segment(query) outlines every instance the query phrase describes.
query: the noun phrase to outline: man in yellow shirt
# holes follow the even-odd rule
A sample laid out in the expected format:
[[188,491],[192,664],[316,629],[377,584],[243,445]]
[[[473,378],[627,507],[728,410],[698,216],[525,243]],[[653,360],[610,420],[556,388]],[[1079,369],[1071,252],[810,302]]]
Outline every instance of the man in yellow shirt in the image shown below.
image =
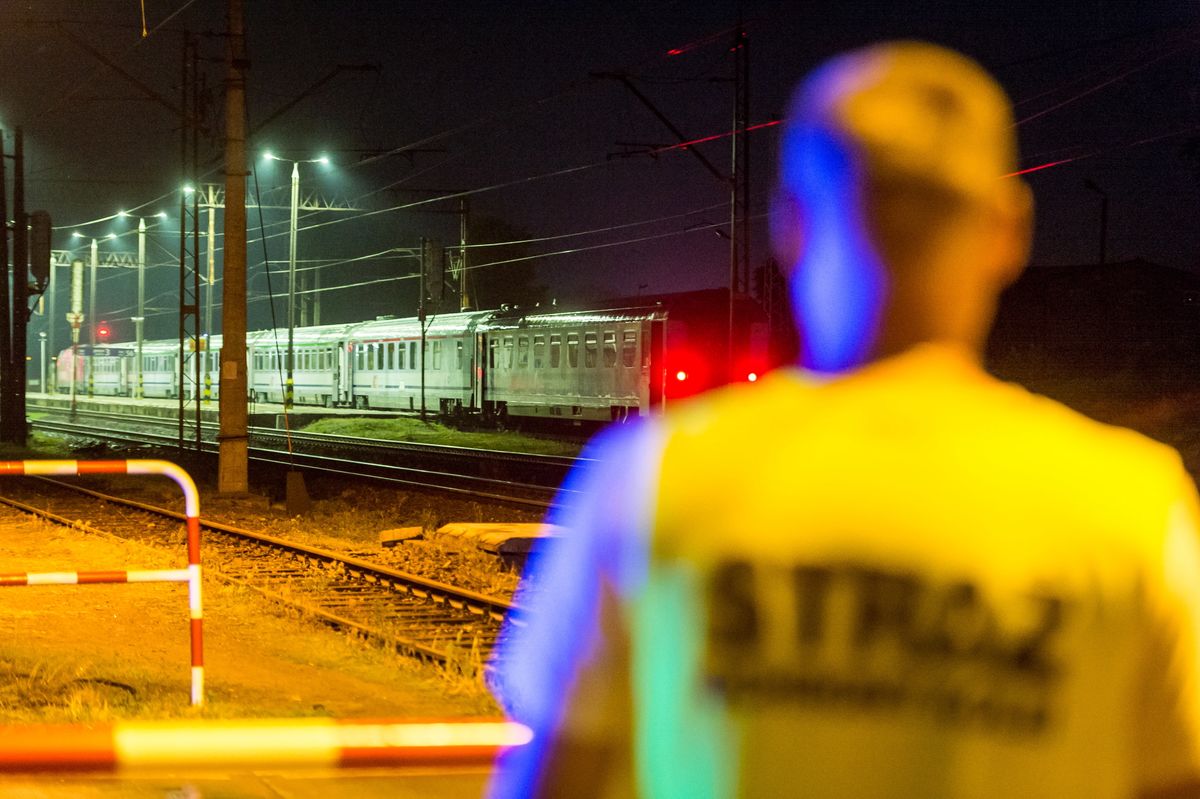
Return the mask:
[[820,67],[797,91],[783,145],[774,238],[786,259],[802,340],[802,368],[699,398],[647,424],[610,431],[592,446],[595,465],[578,470],[564,490],[563,537],[532,560],[522,600],[528,611],[511,626],[496,663],[498,693],[512,714],[536,729],[536,743],[501,760],[493,796],[706,797],[1112,797],[1197,795],[1200,784],[1200,560],[1195,489],[1174,451],[1131,432],[1102,425],[985,374],[978,361],[999,293],[1019,272],[1027,257],[1031,210],[1028,188],[1016,178],[1011,111],[1002,91],[977,65],[956,53],[921,43],[893,43],[852,52]]

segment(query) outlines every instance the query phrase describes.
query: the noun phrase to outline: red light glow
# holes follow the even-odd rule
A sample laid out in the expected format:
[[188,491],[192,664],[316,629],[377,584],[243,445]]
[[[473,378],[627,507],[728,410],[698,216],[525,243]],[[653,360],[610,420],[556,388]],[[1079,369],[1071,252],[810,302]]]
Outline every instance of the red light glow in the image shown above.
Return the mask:
[[686,381],[688,375],[686,371],[678,370],[675,375],[676,380],[680,382]]
[[747,378],[748,382],[756,382],[758,378],[757,373],[753,372],[747,373]]

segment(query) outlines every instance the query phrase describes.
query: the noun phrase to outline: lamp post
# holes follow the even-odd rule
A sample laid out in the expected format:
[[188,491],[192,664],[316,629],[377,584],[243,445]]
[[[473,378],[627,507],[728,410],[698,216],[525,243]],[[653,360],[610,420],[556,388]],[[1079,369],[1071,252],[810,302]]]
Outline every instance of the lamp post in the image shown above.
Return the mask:
[[288,303],[287,313],[288,325],[288,336],[285,363],[286,372],[284,394],[284,409],[292,409],[294,396],[294,336],[295,314],[296,242],[297,233],[299,198],[299,175],[298,164],[303,163],[314,163],[329,164],[329,159],[325,157],[313,159],[298,160],[281,158],[268,152],[264,154],[265,159],[292,163],[289,238]]
[[48,394],[47,377],[47,362],[46,355],[47,333],[42,330],[39,334],[40,355],[39,359],[40,369],[40,379],[39,388],[41,393]]
[[1089,190],[1100,196],[1101,200],[1099,255],[1099,263],[1103,266],[1106,262],[1106,251],[1108,208],[1109,199],[1108,194],[1091,179],[1085,179],[1084,184]]
[[[94,394],[94,386],[93,357],[96,344],[95,311],[97,271],[99,258],[98,253],[98,240],[93,237],[90,243],[90,263],[88,284],[89,301],[87,317],[92,321],[89,327],[89,344],[90,348],[87,371],[87,395],[90,400]],[[84,238],[83,234],[76,231],[72,235],[77,238]],[[103,238],[110,239],[117,238],[111,233]]]
[[[147,229],[145,217],[139,217],[138,226],[137,275],[137,306],[136,315],[131,319],[135,323],[137,380],[134,397],[140,399],[144,397],[143,357],[144,326],[145,312],[144,306],[145,296],[146,237]],[[164,220],[167,216],[166,212],[159,212],[153,216]],[[119,215],[128,216],[127,212],[121,211]]]

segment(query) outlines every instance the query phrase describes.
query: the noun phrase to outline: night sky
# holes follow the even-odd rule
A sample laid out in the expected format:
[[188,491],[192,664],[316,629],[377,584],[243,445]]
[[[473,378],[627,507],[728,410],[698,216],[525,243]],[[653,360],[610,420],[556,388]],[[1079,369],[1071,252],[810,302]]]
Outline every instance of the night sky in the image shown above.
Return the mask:
[[[468,191],[473,221],[517,246],[471,252],[472,264],[525,255],[546,301],[657,293],[722,285],[727,275],[728,189],[685,150],[645,153],[677,140],[623,84],[594,73],[623,71],[680,131],[692,138],[719,136],[698,148],[717,168],[728,171],[733,99],[731,45],[738,12],[736,2],[526,2],[265,2],[247,2],[248,124],[254,129],[287,104],[292,107],[256,132],[247,150],[255,170],[247,193],[268,205],[287,205],[289,166],[260,160],[265,149],[296,160],[328,155],[332,165],[302,164],[302,190],[360,210],[303,217],[298,245],[300,266],[320,268],[324,323],[414,313],[416,261],[387,251],[418,246],[422,235],[457,243],[456,193]],[[1193,2],[962,3],[938,2],[807,3],[742,1],[750,45],[751,123],[781,117],[792,85],[815,63],[840,50],[887,38],[921,38],[963,49],[994,72],[1017,102],[1023,168],[1056,164],[1027,175],[1039,205],[1034,263],[1071,265],[1098,259],[1100,195],[1085,180],[1109,195],[1109,259],[1141,257],[1173,267],[1200,270],[1200,154],[1189,160],[1187,142],[1200,134],[1200,8]],[[84,247],[70,235],[128,234],[99,246],[134,251],[136,220],[100,220],[124,209],[170,215],[151,236],[147,336],[176,335],[180,163],[179,118],[147,93],[179,103],[182,31],[197,33],[212,133],[200,146],[201,182],[220,182],[224,6],[219,0],[144,0],[150,36],[142,40],[139,0],[11,1],[0,4],[0,125],[25,129],[28,207],[51,211],[57,248]],[[254,208],[248,212],[251,326],[270,325],[265,259],[286,270],[287,211],[264,209],[265,243]],[[767,258],[765,228],[779,127],[751,133],[752,264]],[[117,338],[132,338],[134,275],[112,269],[99,284],[98,315],[113,324]],[[284,319],[285,272],[271,276],[278,318]],[[495,284],[479,304],[492,307],[509,299]],[[58,341],[66,341],[65,292],[59,304]],[[88,48],[132,76],[123,78]]]

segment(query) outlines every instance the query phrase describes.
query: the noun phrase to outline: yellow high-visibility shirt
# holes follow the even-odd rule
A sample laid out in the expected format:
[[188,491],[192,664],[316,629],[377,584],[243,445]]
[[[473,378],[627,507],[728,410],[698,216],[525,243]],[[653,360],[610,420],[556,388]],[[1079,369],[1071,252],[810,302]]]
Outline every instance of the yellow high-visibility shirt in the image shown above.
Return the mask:
[[[1133,432],[1096,423],[1056,403],[989,377],[965,355],[947,346],[927,345],[824,383],[791,371],[700,398],[633,433],[617,434],[596,452],[599,461],[574,482],[585,494],[561,520],[571,532],[540,564],[546,579],[532,598],[529,628],[511,642],[509,668],[532,668],[524,684],[556,697],[533,725],[629,754],[627,768],[595,775],[607,796],[688,797],[1122,797],[1200,777],[1200,561],[1195,490],[1176,453]],[[566,632],[550,617],[572,607],[579,611]],[[541,655],[563,667],[557,672],[527,666]]]

